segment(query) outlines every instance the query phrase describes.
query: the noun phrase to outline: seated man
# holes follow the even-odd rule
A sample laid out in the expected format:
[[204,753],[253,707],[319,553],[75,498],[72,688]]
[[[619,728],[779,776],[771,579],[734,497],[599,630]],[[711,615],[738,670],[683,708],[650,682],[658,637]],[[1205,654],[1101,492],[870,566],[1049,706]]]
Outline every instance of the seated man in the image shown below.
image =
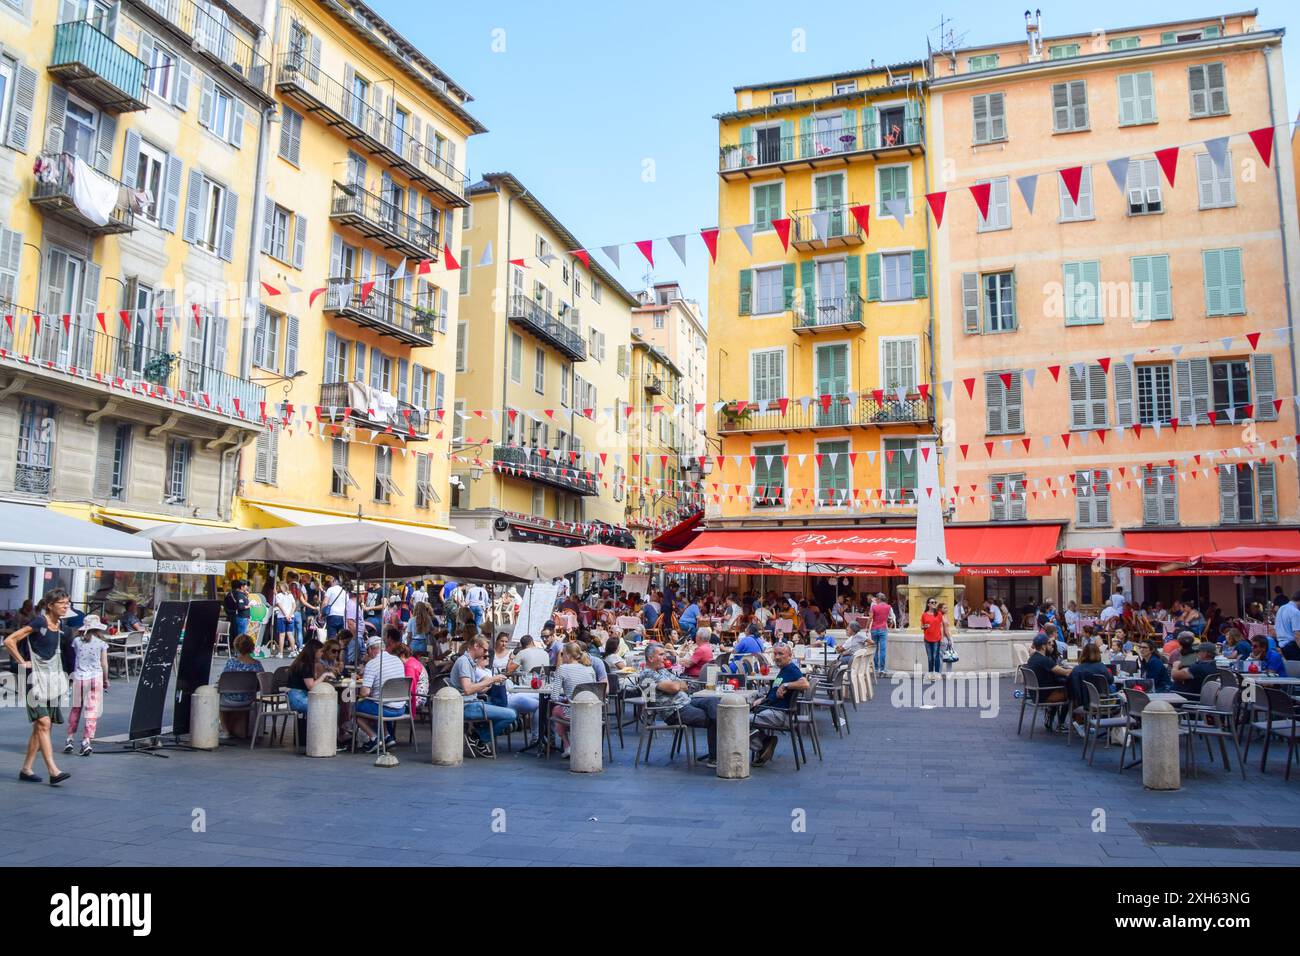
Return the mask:
[[778,740],[778,735],[764,732],[764,728],[784,727],[787,722],[787,712],[799,693],[808,690],[809,682],[793,659],[793,648],[785,643],[774,647],[773,654],[778,673],[766,696],[754,704],[751,722],[754,729],[751,734],[752,766],[761,766],[771,759]]
[[1205,678],[1216,673],[1218,669],[1215,659],[1217,654],[1217,645],[1207,642],[1196,645],[1194,659],[1185,653],[1172,671],[1172,676],[1175,683],[1175,690],[1184,694],[1199,695]]
[[[377,721],[364,719],[368,717],[378,717],[383,681],[406,676],[405,666],[402,661],[384,649],[384,639],[374,635],[366,641],[366,661],[358,701],[354,710],[358,726],[367,734],[367,741],[363,748],[365,753],[372,753],[380,746],[377,734]],[[401,716],[407,712],[408,703],[404,702],[397,706],[384,706],[384,716],[389,718]],[[390,734],[386,734],[384,744],[389,747],[396,745],[396,739]],[[400,631],[397,637],[400,643]]]
[[686,685],[684,681],[677,680],[671,672],[665,669],[666,660],[661,645],[651,644],[646,648],[645,667],[636,677],[636,683],[643,693],[648,704],[669,709],[664,721],[671,725],[679,724],[689,727],[706,727],[708,746],[708,753],[705,759],[707,766],[716,767],[716,717],[717,697],[701,698],[697,704],[686,692]]
[[[1044,634],[1039,634],[1034,637],[1032,644],[1033,650],[1026,664],[1038,677],[1039,692],[1038,703],[1047,704],[1067,701],[1067,693],[1065,682],[1069,675],[1069,670],[1057,663],[1048,653],[1048,644],[1054,644],[1054,638]],[[1064,712],[1048,710],[1045,719],[1045,729],[1049,732],[1065,732]],[[1053,718],[1054,714],[1057,718],[1054,727]]]
[[697,631],[695,639],[695,646],[684,668],[684,676],[694,679],[698,679],[706,665],[712,663],[714,656],[711,640],[712,634],[711,629],[707,627],[701,627]]
[[138,602],[134,600],[128,600],[119,621],[120,629],[124,632],[142,632],[148,630],[140,619]]
[[745,655],[763,655],[764,647],[757,627],[752,623],[745,633],[735,645],[732,654],[733,659]]
[[846,641],[837,648],[840,654],[851,656],[858,650],[869,648],[872,644],[868,631],[864,630],[859,622],[855,621],[848,625]]
[[1277,676],[1287,676],[1285,660],[1279,652],[1271,648],[1267,637],[1259,634],[1251,638],[1252,652],[1246,667],[1256,666],[1260,673]]
[[[463,710],[465,718],[485,718],[491,721],[493,733],[499,736],[518,719],[517,712],[507,707],[489,704],[479,696],[493,686],[508,680],[505,674],[491,674],[488,660],[488,642],[486,637],[477,635],[466,641],[462,652],[452,667],[449,684],[463,695]],[[473,757],[491,756],[489,739],[481,723],[473,734],[466,731],[465,744]]]

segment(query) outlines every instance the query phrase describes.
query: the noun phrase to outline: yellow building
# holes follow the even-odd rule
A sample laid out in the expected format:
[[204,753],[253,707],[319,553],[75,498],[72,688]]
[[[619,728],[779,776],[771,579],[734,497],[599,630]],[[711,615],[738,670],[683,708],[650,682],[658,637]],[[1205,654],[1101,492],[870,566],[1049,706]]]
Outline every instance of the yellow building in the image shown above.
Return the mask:
[[638,534],[640,546],[648,547],[656,532],[664,529],[689,501],[681,482],[692,480],[688,471],[693,456],[685,451],[683,419],[677,411],[683,404],[683,373],[664,348],[647,342],[639,332],[632,333],[629,432],[628,444],[630,467],[626,510],[629,526]]
[[[735,110],[719,115],[719,247],[709,289],[711,403],[724,402],[717,424],[724,464],[705,480],[710,529],[830,526],[913,519],[917,437],[933,434],[935,424],[931,305],[924,144],[923,62],[914,63],[736,88]],[[751,229],[752,253],[744,241]]]
[[596,261],[571,254],[583,246],[552,212],[511,173],[492,173],[469,189],[470,203],[460,244],[460,314],[457,326],[455,411],[449,423],[457,450],[452,465],[452,523],[458,531],[476,538],[498,537],[568,545],[592,541],[631,545],[623,525],[629,424],[627,412],[631,311],[639,301]]
[[0,6],[0,312],[9,318],[0,327],[0,494],[42,502],[135,531],[165,520],[229,524],[240,451],[261,431],[259,411],[265,390],[240,376],[240,339],[249,266],[246,237],[253,221],[262,117],[272,104],[265,24],[230,7],[191,0],[110,3],[97,0],[17,0]]
[[256,525],[319,521],[318,513],[353,515],[447,527],[449,507],[450,406],[460,278],[442,252],[458,248],[456,211],[468,207],[463,164],[468,136],[485,130],[466,110],[470,96],[363,3],[302,1],[279,4],[271,87],[279,104],[258,180],[265,184],[252,234],[259,247],[260,306],[246,333],[246,365],[254,379],[268,383],[272,423],[243,462],[240,485],[244,524]]

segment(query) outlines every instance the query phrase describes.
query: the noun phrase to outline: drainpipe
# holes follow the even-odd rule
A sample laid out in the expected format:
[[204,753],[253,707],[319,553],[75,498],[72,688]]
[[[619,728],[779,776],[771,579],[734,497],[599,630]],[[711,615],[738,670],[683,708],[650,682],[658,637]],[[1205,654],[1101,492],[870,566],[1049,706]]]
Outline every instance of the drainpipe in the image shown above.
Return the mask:
[[[242,302],[243,322],[241,330],[240,365],[240,377],[246,380],[250,378],[252,365],[252,349],[257,317],[253,303],[257,294],[260,263],[260,239],[264,226],[264,210],[266,171],[268,153],[267,148],[273,118],[276,113],[276,106],[270,105],[261,112],[256,157],[256,176],[254,184],[253,209],[245,283],[246,294]],[[267,69],[274,70],[274,56],[280,28],[280,18],[277,14],[273,22]],[[274,77],[269,77],[269,82],[274,82]]]
[[[1284,198],[1281,168],[1280,148],[1274,145],[1278,155],[1272,164],[1275,180],[1279,219],[1279,228],[1283,261],[1284,296],[1287,308],[1288,330],[1294,330],[1295,326],[1292,301],[1291,263],[1287,232],[1288,217]],[[1264,55],[1269,104],[1270,123],[1275,129],[1279,126],[1271,72],[1271,47],[1265,46],[1262,51]],[[1291,370],[1292,394],[1300,393],[1300,385],[1297,375],[1294,335],[1289,335],[1287,339]],[[1294,431],[1300,431],[1300,420],[1297,420]],[[1300,483],[1300,473],[1296,478]]]

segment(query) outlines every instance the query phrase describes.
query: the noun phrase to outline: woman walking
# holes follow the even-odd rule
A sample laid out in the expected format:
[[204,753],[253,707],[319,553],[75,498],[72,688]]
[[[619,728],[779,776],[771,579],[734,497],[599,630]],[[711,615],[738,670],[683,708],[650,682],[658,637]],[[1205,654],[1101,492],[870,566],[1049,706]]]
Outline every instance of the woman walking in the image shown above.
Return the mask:
[[[63,646],[71,641],[71,630],[61,623],[72,605],[66,591],[60,588],[47,592],[29,623],[8,635],[3,643],[20,670],[31,669],[31,681],[25,698],[28,718],[32,725],[24,762],[19,774],[19,781],[39,783],[42,779],[33,772],[34,756],[39,751],[50,775],[49,785],[55,786],[70,778],[70,773],[59,770],[55,762],[51,741],[51,725],[63,723],[61,704],[69,686],[62,662]],[[27,652],[25,657],[19,648],[24,644]]]

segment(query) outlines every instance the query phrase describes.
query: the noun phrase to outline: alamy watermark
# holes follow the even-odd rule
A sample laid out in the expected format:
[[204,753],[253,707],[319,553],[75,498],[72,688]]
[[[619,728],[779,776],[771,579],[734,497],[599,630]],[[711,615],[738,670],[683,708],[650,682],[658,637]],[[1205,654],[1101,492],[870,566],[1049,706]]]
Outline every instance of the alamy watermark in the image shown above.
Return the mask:
[[894,672],[890,678],[893,685],[890,700],[893,707],[926,709],[945,708],[978,709],[980,718],[996,718],[1000,708],[999,686],[1001,677],[1000,673],[976,671],[935,675],[917,670],[912,672]]

